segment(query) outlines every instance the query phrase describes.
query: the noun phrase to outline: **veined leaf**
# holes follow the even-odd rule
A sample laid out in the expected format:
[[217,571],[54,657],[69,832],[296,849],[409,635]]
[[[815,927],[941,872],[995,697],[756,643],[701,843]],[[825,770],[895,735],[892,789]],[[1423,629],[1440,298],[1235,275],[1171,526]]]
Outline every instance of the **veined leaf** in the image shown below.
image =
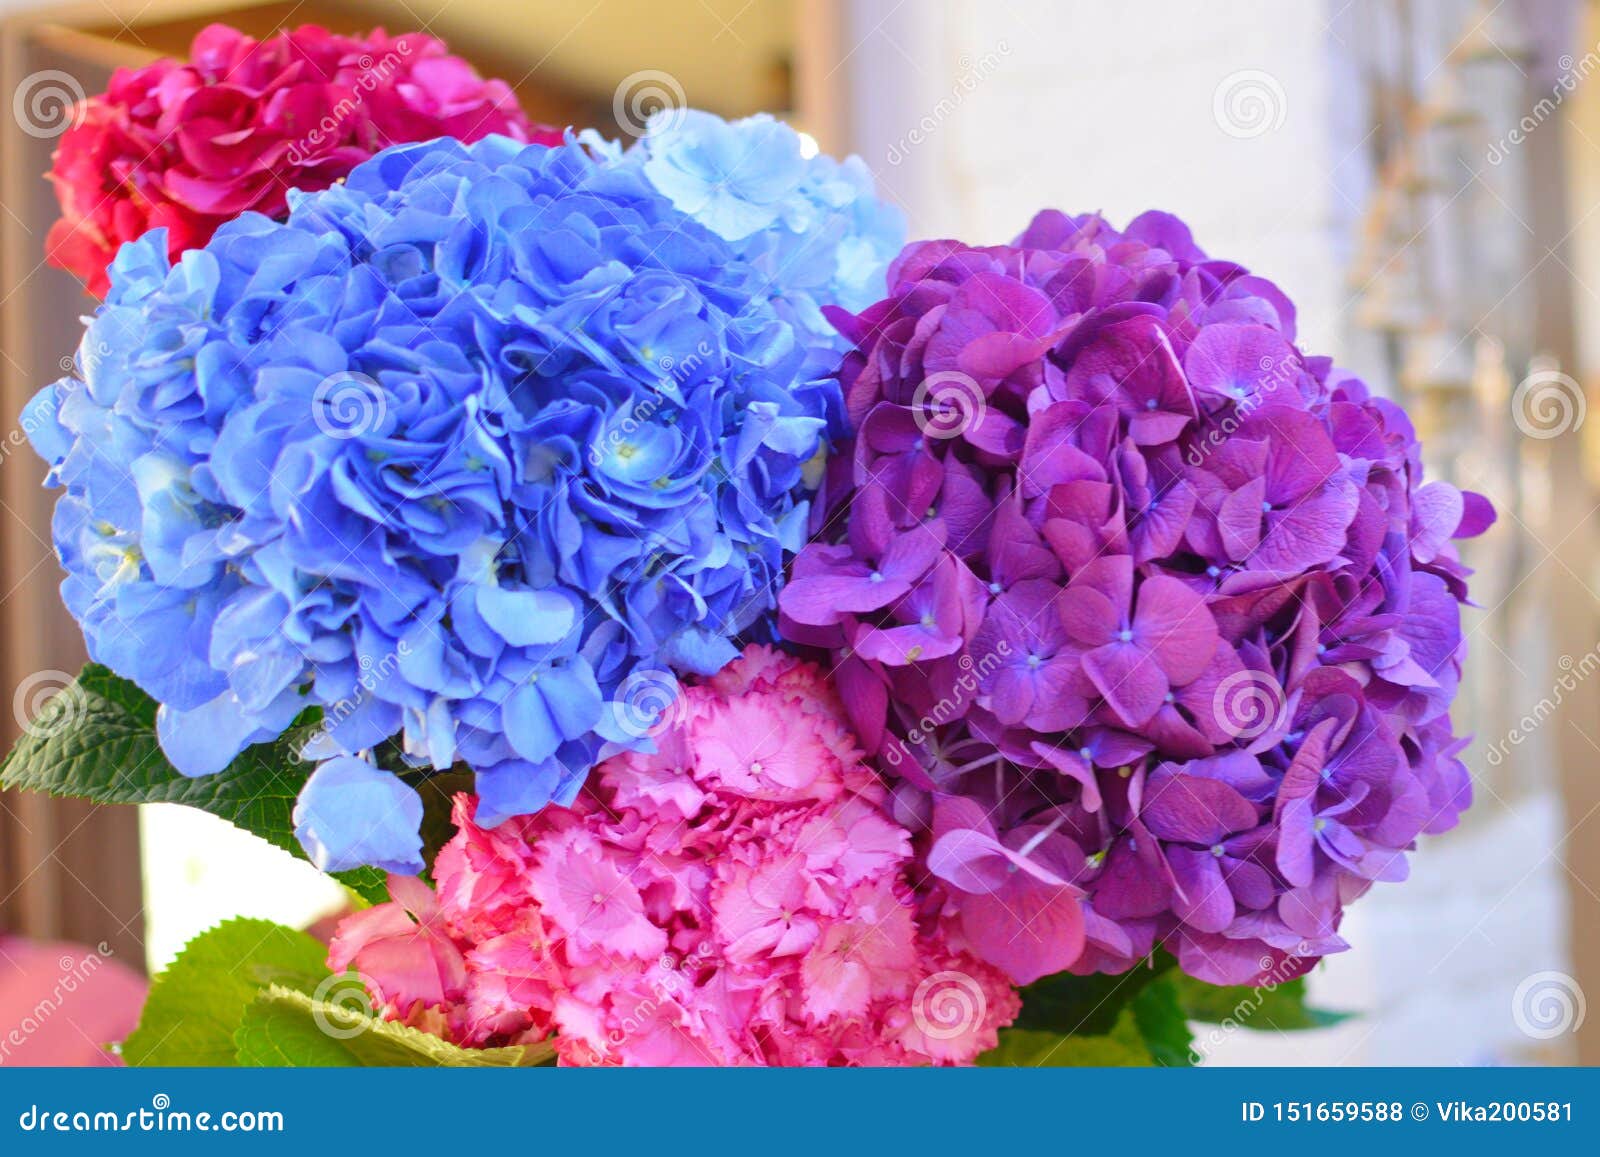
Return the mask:
[[261,919],[233,919],[207,931],[189,943],[173,963],[153,980],[138,1026],[123,1044],[122,1054],[130,1066],[235,1065],[235,1035],[247,1007],[264,987],[279,985],[314,988],[327,975],[326,946],[304,933]]
[[[305,855],[293,833],[293,804],[311,769],[296,755],[308,732],[305,726],[293,728],[278,740],[249,747],[223,771],[196,779],[181,775],[164,757],[155,734],[157,703],[135,685],[97,664],[88,664],[75,681],[49,702],[46,715],[25,733],[0,767],[0,787],[44,792],[110,804],[179,803],[212,813],[303,859]],[[369,900],[386,898],[383,873],[370,869],[335,874],[337,878]]]

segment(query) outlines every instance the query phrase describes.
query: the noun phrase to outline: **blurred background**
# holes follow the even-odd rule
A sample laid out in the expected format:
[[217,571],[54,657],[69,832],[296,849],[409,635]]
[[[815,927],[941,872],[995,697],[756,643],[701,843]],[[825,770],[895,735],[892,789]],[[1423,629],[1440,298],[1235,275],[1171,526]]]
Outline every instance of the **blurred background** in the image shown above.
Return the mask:
[[[515,88],[532,118],[623,134],[654,106],[687,103],[729,116],[774,110],[830,152],[859,152],[909,219],[912,236],[1004,242],[1041,207],[1103,212],[1118,225],[1151,206],[1182,214],[1205,249],[1274,279],[1299,305],[1302,348],[1331,355],[1412,409],[1435,475],[1493,496],[1502,520],[1469,551],[1481,610],[1467,614],[1472,658],[1456,718],[1470,732],[1478,800],[1460,828],[1421,847],[1406,886],[1381,885],[1352,909],[1344,932],[1355,948],[1312,974],[1315,1000],[1360,1015],[1312,1033],[1234,1032],[1205,1047],[1211,1064],[1600,1064],[1600,1011],[1588,1018],[1584,992],[1600,993],[1600,654],[1600,420],[1585,422],[1600,354],[1600,108],[1600,4],[1574,0],[1122,0],[406,0],[232,4],[208,0],[99,0],[51,6],[0,0],[0,98],[0,382],[0,697],[8,742],[83,661],[78,633],[59,607],[41,470],[15,424],[23,400],[59,373],[89,299],[41,258],[54,203],[44,177],[58,131],[20,113],[41,73],[78,95],[100,91],[113,68],[183,53],[197,28],[219,19],[259,36],[312,21],[343,31],[425,29]],[[97,810],[72,801],[0,795],[0,1035],[31,1006],[9,998],[100,961],[119,977],[160,968],[191,936],[230,914],[308,923],[341,904],[340,890],[304,864],[201,813],[170,807]],[[98,1030],[70,1007],[61,1014],[88,1041]],[[36,946],[57,940],[89,946],[70,954]]]

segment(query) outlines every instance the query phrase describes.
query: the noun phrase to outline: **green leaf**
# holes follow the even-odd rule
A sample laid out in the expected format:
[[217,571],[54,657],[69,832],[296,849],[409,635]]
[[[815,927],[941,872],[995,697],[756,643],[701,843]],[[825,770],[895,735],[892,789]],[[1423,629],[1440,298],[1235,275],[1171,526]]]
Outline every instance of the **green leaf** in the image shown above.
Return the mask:
[[1312,1008],[1305,1003],[1305,981],[1303,977],[1261,988],[1245,986],[1215,986],[1185,975],[1173,974],[1179,1001],[1189,1019],[1211,1023],[1235,1025],[1258,1030],[1293,1031],[1328,1027],[1349,1019],[1350,1013]]
[[1308,1008],[1303,977],[1264,988],[1211,985],[1181,973],[1171,955],[1159,951],[1141,966],[1120,975],[1075,976],[1064,973],[1042,979],[1022,989],[1023,1007],[1012,1029],[1001,1031],[1001,1045],[979,1061],[984,1064],[1152,1064],[1183,1067],[1195,1063],[1194,1040],[1188,1022],[1197,1021],[1268,1030],[1294,1030],[1325,1027],[1346,1020],[1349,1014]]
[[238,1065],[274,1067],[336,1066],[343,1067],[520,1067],[548,1063],[555,1054],[550,1045],[467,1050],[410,1027],[379,1019],[352,1003],[273,984],[260,992],[247,1010],[235,1035]]
[[[308,732],[305,724],[292,729],[275,741],[250,747],[222,772],[196,779],[181,775],[163,756],[155,733],[157,703],[136,686],[97,664],[87,664],[76,681],[57,695],[0,765],[0,787],[44,792],[110,804],[175,803],[196,807],[218,816],[303,859],[304,853],[293,833],[293,804],[310,771],[296,755]],[[334,875],[366,899],[386,899],[383,874],[371,868]]]
[[1172,976],[1168,974],[1147,985],[1131,1003],[1131,1010],[1136,1027],[1154,1062],[1165,1067],[1187,1067],[1194,1064],[1193,1037]]
[[327,974],[326,946],[307,935],[265,920],[234,918],[192,940],[174,962],[153,981],[137,1028],[124,1043],[122,1053],[129,1066],[235,1065],[236,1050],[234,1036],[248,1007],[263,987],[278,985],[314,988]]
[[362,868],[348,871],[330,873],[333,878],[337,879],[368,905],[386,902],[389,898],[385,874],[375,869]]
[[985,1067],[1136,1067],[1152,1065],[1152,1055],[1143,1042],[1131,1011],[1127,1011],[1117,1019],[1110,1034],[1068,1035],[1051,1031],[1014,1028],[1000,1030],[998,1047],[979,1057],[978,1064]]
[[1022,989],[1023,1008],[1015,1023],[1015,1028],[1044,1031],[1062,1035],[1101,1035],[1110,1033],[1117,1024],[1123,1012],[1147,986],[1163,975],[1172,965],[1171,957],[1159,957],[1152,963],[1139,966],[1123,974],[1078,976],[1063,973],[1041,979]]

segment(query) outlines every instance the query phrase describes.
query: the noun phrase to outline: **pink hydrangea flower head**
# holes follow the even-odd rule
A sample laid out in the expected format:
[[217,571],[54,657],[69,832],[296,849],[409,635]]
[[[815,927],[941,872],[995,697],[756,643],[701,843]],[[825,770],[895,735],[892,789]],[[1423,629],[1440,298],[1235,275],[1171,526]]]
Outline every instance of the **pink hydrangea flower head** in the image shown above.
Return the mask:
[[576,803],[482,828],[471,796],[457,799],[458,833],[436,859],[437,893],[396,880],[395,901],[347,918],[332,946],[330,966],[358,970],[387,1014],[472,1047],[553,1039],[561,1063],[579,1065],[883,1065],[971,1063],[1021,1007],[1002,971],[953,946],[937,913],[924,912],[913,889],[911,834],[891,816],[889,794],[862,756],[838,697],[818,666],[754,645],[718,675],[685,689],[657,735],[656,753],[627,753],[605,762]]

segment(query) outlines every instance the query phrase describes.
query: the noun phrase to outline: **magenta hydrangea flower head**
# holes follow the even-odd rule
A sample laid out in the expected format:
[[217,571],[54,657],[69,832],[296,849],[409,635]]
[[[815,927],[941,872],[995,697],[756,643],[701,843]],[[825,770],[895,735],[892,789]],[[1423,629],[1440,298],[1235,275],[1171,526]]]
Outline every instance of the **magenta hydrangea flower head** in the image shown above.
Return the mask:
[[910,245],[889,270],[890,296],[856,316],[834,310],[833,321],[854,346],[839,371],[854,441],[833,460],[814,518],[814,542],[798,556],[779,604],[789,640],[829,649],[855,731],[890,776],[954,943],[1025,983],[1058,970],[1119,972],[1163,946],[1193,975],[1219,984],[1286,979],[1346,945],[1338,934],[1344,906],[1378,880],[1402,879],[1417,836],[1452,827],[1471,794],[1448,714],[1464,655],[1459,613],[1468,574],[1450,541],[1482,532],[1495,517],[1486,499],[1443,482],[1424,483],[1417,438],[1400,408],[1295,345],[1295,309],[1279,289],[1235,264],[1206,257],[1176,217],[1148,212],[1119,232],[1100,218],[1041,213],[1012,245],[977,249],[946,240]]

